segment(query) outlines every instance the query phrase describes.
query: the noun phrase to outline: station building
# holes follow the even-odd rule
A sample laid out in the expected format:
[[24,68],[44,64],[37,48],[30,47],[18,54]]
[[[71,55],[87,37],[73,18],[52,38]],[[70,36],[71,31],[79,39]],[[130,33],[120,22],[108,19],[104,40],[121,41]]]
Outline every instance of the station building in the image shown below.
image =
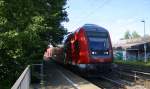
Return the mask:
[[146,50],[146,56],[147,60],[150,60],[150,36],[147,36],[138,38],[134,39],[136,38],[133,39],[121,40],[115,44],[113,44],[114,53],[114,57],[117,58],[125,60],[144,60],[145,55],[145,51],[144,46],[145,44]]

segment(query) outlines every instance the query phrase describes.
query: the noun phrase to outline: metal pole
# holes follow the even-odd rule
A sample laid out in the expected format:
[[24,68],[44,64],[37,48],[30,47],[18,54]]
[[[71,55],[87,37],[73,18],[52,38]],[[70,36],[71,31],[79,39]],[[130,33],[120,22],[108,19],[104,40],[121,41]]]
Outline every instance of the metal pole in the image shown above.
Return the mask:
[[41,89],[44,89],[44,83],[43,76],[44,78],[43,71],[43,63],[44,61],[42,59],[41,68],[41,80],[40,85],[41,83]]
[[137,76],[135,71],[134,74],[134,81],[136,82],[137,79],[136,78]]
[[140,21],[144,23],[144,43],[145,41],[144,46],[144,62],[147,62],[147,58],[146,55],[147,57],[146,52],[146,48],[148,47],[146,47],[145,34],[145,20],[142,20],[144,21]]

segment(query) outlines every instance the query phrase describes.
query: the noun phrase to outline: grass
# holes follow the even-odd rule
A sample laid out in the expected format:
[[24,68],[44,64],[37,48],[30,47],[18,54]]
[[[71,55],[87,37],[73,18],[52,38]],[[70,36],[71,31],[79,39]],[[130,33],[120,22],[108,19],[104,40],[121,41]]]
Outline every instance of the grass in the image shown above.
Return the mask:
[[149,61],[145,63],[144,61],[138,60],[130,60],[132,61],[128,60],[124,61],[126,60],[114,60],[114,63],[119,64],[125,64],[130,65],[137,66],[150,67],[150,61]]

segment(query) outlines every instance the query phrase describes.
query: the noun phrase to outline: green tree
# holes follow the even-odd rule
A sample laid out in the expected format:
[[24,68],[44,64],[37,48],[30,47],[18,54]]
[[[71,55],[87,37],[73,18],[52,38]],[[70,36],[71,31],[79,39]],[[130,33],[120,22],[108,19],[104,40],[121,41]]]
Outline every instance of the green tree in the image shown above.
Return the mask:
[[58,43],[62,40],[63,36],[67,32],[65,28],[61,25],[61,22],[66,21],[68,21],[67,14],[65,10],[65,8],[66,0],[0,0],[0,89],[9,89],[16,80],[22,71],[26,66],[27,65],[33,63],[33,61],[41,60],[43,56],[44,50],[44,49],[50,41],[55,42],[53,43]]
[[132,34],[132,38],[137,38],[142,37],[135,31],[133,31]]
[[131,38],[131,34],[130,31],[126,31],[124,35],[124,39],[130,39]]

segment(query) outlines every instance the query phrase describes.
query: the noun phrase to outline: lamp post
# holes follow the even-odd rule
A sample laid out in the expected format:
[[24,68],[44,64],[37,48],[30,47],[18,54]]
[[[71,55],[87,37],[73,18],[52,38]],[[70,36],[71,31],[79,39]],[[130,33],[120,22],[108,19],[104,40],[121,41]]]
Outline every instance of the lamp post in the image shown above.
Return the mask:
[[[147,62],[147,58],[146,51],[146,43],[144,43],[144,62]],[[144,42],[146,42],[145,39],[145,20],[140,21],[144,23]]]

